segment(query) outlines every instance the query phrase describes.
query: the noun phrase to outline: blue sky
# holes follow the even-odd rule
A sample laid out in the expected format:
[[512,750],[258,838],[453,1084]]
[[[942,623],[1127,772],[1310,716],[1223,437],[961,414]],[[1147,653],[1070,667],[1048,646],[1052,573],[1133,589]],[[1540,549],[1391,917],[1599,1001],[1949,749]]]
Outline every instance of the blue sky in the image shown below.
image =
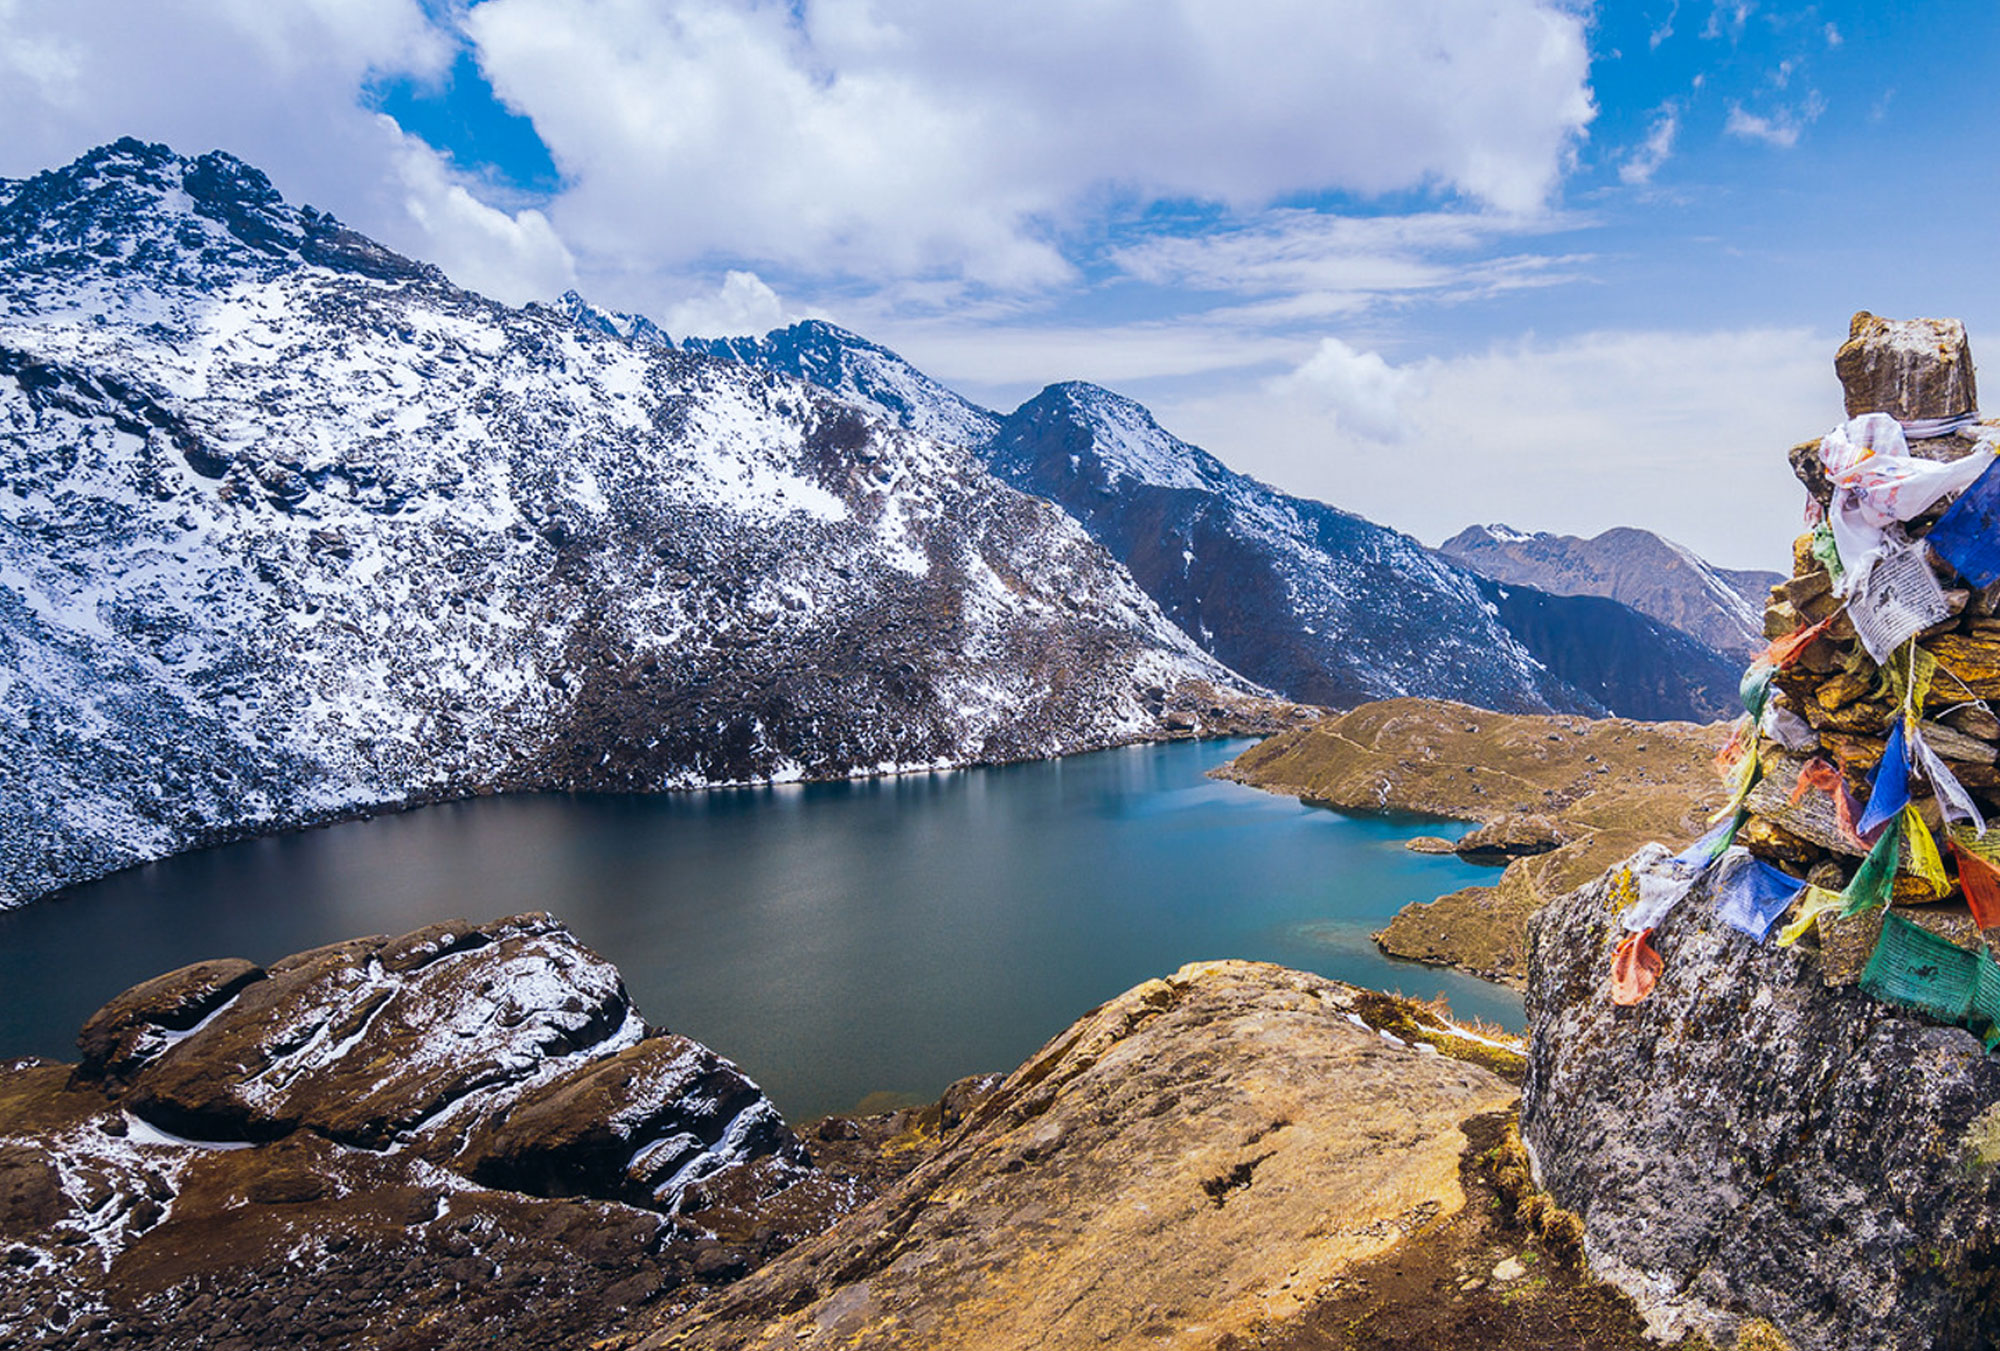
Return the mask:
[[1596,6],[1557,0],[1046,0],[980,7],[929,0],[154,0],[0,0],[0,174],[20,177],[126,133],[195,153],[220,145],[263,167],[283,189],[512,304],[576,288],[605,306],[645,312],[677,334],[755,331],[814,315],[887,343],[967,395],[1004,410],[1052,380],[1093,379],[1146,401],[1169,429],[1285,489],[1335,502],[1434,542],[1473,520],[1582,533],[1643,524],[1733,566],[1783,566],[1799,503],[1782,452],[1840,416],[1830,360],[1852,310],[1963,316],[1978,352],[2000,338],[1993,251],[2000,3],[1966,0],[1899,6],[1696,0]]

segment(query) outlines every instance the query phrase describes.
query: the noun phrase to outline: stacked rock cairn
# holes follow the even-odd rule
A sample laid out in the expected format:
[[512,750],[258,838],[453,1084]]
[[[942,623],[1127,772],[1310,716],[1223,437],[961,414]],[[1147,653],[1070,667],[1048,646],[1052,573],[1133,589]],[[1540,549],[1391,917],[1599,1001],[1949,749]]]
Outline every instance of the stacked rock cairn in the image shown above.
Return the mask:
[[[1815,758],[1830,762],[1856,798],[1864,801],[1902,705],[1893,682],[1858,641],[1809,530],[1793,543],[1793,577],[1772,590],[1765,614],[1765,635],[1779,640],[1837,614],[1832,623],[1773,678],[1770,699],[1810,727],[1810,738],[1794,733],[1789,747],[1764,736],[1757,747],[1764,774],[1745,802],[1749,814],[1735,840],[1763,859],[1828,891],[1840,891],[1854,876],[1867,848],[1841,827],[1831,794],[1795,791],[1801,770]],[[2000,721],[1986,701],[2000,698],[2000,584],[1980,591],[1927,548],[1921,551],[1944,588],[1950,617],[1917,634],[1914,642],[1937,660],[1936,677],[1919,710],[1923,738],[1970,794],[1989,822],[2000,822]],[[1889,321],[1862,311],[1835,360],[1849,418],[1879,411],[1906,423],[1953,418],[1977,409],[1974,369],[1963,325],[1955,320]],[[1982,934],[1954,870],[1943,889],[1910,871],[1907,844],[1891,898],[1897,914],[1961,948],[2000,947],[2000,928]],[[1858,982],[1882,931],[1887,910],[1879,907],[1844,917],[1835,909],[1821,912],[1815,924],[1824,979],[1829,986]],[[1791,467],[1823,512],[1831,494],[1816,439],[1792,448]],[[1968,434],[1909,441],[1912,456],[1947,462],[1972,453],[1980,443]],[[1942,841],[1947,829],[1936,800],[1915,784],[1912,805]],[[1949,497],[1904,525],[1910,539],[1922,539],[1949,505]]]

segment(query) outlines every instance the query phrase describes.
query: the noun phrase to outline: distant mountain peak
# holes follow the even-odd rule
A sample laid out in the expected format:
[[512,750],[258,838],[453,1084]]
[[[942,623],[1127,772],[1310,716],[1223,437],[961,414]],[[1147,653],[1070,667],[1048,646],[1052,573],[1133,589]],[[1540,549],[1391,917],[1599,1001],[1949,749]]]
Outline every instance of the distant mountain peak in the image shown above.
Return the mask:
[[1690,548],[1638,527],[1612,527],[1589,539],[1546,532],[1527,533],[1503,524],[1470,526],[1440,545],[1440,552],[1485,576],[1562,595],[1600,596],[1618,601],[1690,635],[1718,651],[1744,657],[1763,645],[1762,604],[1767,589],[1783,579],[1777,573],[1717,568]]
[[667,349],[675,347],[672,338],[649,318],[641,314],[610,311],[588,301],[575,290],[570,288],[560,297],[557,308],[577,327],[641,344]]
[[680,348],[792,375],[872,411],[888,422],[950,444],[971,447],[988,442],[999,425],[999,417],[934,381],[895,352],[823,319],[807,319],[758,337],[684,338]]
[[[1063,422],[1088,432],[1089,444],[1066,447],[1075,460],[1069,472],[1087,477],[1084,461],[1087,456],[1106,487],[1122,482],[1211,493],[1243,478],[1205,451],[1172,435],[1161,427],[1148,408],[1128,397],[1089,382],[1072,381],[1049,385],[1008,420]],[[1023,467],[1012,465],[1002,469],[1004,476]]]

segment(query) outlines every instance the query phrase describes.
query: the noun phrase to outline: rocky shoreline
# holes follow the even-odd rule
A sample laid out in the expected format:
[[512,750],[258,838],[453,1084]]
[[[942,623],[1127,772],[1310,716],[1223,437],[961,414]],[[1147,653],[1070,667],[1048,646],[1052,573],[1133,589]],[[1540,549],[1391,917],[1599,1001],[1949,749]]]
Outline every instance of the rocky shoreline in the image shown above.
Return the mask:
[[1404,908],[1375,940],[1391,956],[1459,969],[1520,988],[1527,977],[1527,922],[1536,909],[1589,880],[1650,839],[1691,840],[1706,828],[1706,816],[1725,801],[1710,765],[1721,730],[1710,725],[1496,713],[1446,701],[1400,698],[1373,703],[1273,736],[1216,771],[1214,776],[1351,814],[1398,812],[1480,823],[1480,829],[1448,848],[1466,858],[1505,865],[1495,884],[1468,888]]

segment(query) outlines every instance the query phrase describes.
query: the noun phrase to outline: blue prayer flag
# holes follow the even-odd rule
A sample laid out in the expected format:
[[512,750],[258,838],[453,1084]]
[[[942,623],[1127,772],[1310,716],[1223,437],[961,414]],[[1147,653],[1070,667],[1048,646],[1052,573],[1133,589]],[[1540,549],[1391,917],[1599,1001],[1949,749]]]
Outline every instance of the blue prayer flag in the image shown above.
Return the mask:
[[1754,857],[1744,854],[1725,866],[1716,884],[1717,915],[1725,922],[1762,943],[1802,889],[1805,883]]
[[1674,857],[1674,861],[1697,873],[1704,870],[1731,845],[1737,831],[1747,818],[1747,811],[1739,809],[1728,818],[1716,824],[1703,836]]
[[1925,539],[1970,585],[1983,588],[2000,580],[2000,461],[1995,462],[1952,504]]
[[1866,840],[1898,814],[1909,801],[1909,757],[1905,739],[1904,720],[1900,715],[1895,718],[1882,760],[1877,769],[1871,787],[1870,797],[1856,832]]

